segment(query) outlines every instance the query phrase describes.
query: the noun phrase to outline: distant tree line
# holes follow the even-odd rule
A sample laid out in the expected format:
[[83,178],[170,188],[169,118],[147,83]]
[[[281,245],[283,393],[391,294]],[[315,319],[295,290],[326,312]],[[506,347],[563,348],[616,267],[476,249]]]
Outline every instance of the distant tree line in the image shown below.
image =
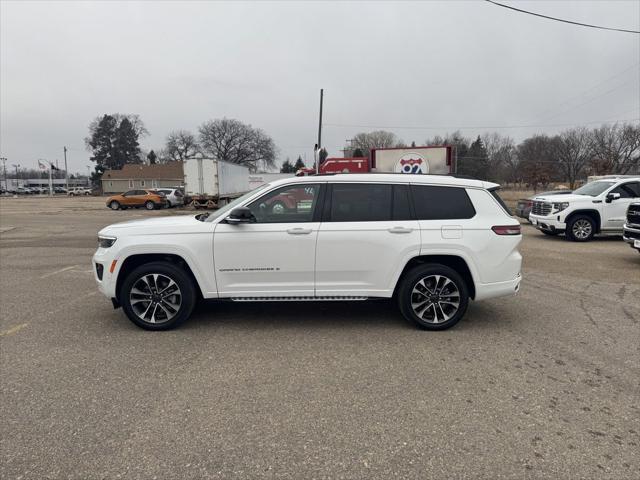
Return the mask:
[[[573,189],[578,181],[585,179],[588,175],[640,173],[640,124],[616,123],[592,129],[581,127],[567,129],[556,135],[537,134],[525,139],[518,144],[511,138],[494,132],[480,135],[474,139],[466,137],[459,131],[425,140],[424,145],[455,145],[457,160],[457,173],[500,183],[525,184],[534,188],[542,187],[552,182],[565,182]],[[390,131],[376,131],[356,134],[346,149],[347,155],[366,156],[371,148],[408,147]]]
[[234,119],[225,118],[206,121],[198,129],[198,135],[186,130],[176,130],[169,133],[166,138],[164,147],[156,151],[143,152],[140,147],[139,140],[149,134],[138,115],[116,113],[104,115],[93,120],[89,126],[89,134],[85,140],[87,149],[92,153],[90,159],[96,163],[94,181],[107,169],[121,169],[125,164],[162,163],[173,161],[182,161],[199,156],[225,161],[246,166],[252,171],[275,167],[276,151],[275,144],[269,135],[257,128]]

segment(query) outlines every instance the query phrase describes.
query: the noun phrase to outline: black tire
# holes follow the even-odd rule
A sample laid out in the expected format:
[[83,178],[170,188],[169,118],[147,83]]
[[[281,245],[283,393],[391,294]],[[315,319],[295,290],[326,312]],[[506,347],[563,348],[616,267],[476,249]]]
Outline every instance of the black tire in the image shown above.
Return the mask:
[[555,231],[543,230],[539,230],[544,234],[550,236],[556,236],[561,232]]
[[121,208],[122,208],[118,201],[117,201],[114,200],[109,203],[109,208],[111,208],[113,210],[118,210]]
[[166,206],[167,208],[171,208],[172,206],[171,202],[168,200],[167,199]]
[[154,210],[155,208],[155,203],[152,201],[146,201],[144,205],[147,210]]
[[[129,319],[138,326],[144,329],[157,331],[175,328],[187,319],[191,314],[195,306],[197,297],[194,282],[185,270],[177,265],[167,262],[150,262],[134,269],[126,277],[118,293],[118,299]],[[139,316],[142,309],[154,307],[151,300],[148,305],[147,300],[138,300],[135,304],[141,307],[133,307],[131,296],[135,295],[138,299],[144,296],[131,292],[134,286],[140,287],[141,281],[145,284],[143,277],[157,274],[159,279],[168,278],[177,285],[180,298],[179,307],[171,318],[165,319],[168,315],[162,311],[162,306],[158,313],[158,321],[154,323],[151,319],[151,312],[155,318],[157,308],[147,314],[149,318],[145,320]],[[168,294],[166,301],[177,303],[176,296]],[[156,292],[167,285],[158,281]],[[144,289],[136,288],[137,291],[145,291]],[[165,312],[172,309],[163,308]],[[165,301],[164,297],[161,302]]]
[[[404,317],[425,330],[445,330],[455,325],[464,315],[468,306],[469,299],[468,286],[460,274],[450,267],[439,264],[426,264],[415,267],[405,274],[401,281],[397,297],[400,310]],[[421,298],[425,298],[429,304],[422,312],[419,306],[417,314],[411,303],[419,304]],[[433,283],[437,277],[445,277],[450,282],[444,282],[440,278],[437,285]],[[453,303],[455,298],[459,299],[455,312]],[[414,293],[414,289],[427,293]],[[431,298],[438,301],[436,306]],[[420,286],[421,280],[423,285],[424,289]],[[432,313],[434,318],[429,318]],[[451,283],[455,288],[455,290],[451,287]],[[436,310],[439,305],[440,311]],[[454,292],[457,291],[457,298]],[[448,300],[443,303],[444,299]]]
[[587,215],[578,215],[571,217],[567,225],[566,234],[567,239],[577,242],[586,242],[591,240],[595,234],[596,226],[593,218]]

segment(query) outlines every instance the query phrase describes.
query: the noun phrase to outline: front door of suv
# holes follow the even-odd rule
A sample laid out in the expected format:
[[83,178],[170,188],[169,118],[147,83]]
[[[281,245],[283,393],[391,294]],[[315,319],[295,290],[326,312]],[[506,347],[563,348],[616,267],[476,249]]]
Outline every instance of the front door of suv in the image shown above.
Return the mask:
[[607,196],[605,194],[605,199],[602,207],[605,219],[603,229],[621,231],[626,218],[626,212],[630,203],[637,201],[640,197],[640,182],[626,182],[614,188],[607,194],[616,193],[620,195],[620,198],[609,201],[606,200]]
[[336,182],[327,184],[327,197],[324,204],[323,219],[318,236],[316,255],[316,296],[391,296],[395,282],[406,262],[420,252],[420,234],[418,222],[412,219],[407,184],[357,183],[342,183]]
[[228,224],[223,221],[217,224],[214,233],[214,255],[215,273],[219,297],[287,297],[314,296],[314,286],[315,248],[319,225],[319,205],[322,187],[320,183],[314,184],[298,183],[273,190],[247,205],[255,218],[255,223]]

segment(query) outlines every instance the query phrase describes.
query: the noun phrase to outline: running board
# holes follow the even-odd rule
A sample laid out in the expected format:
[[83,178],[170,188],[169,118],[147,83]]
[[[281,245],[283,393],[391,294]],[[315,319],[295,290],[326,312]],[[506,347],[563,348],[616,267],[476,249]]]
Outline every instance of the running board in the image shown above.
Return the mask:
[[231,300],[237,302],[257,302],[280,301],[358,301],[367,300],[368,297],[360,296],[317,296],[319,297],[311,296],[299,296],[297,297],[231,297]]

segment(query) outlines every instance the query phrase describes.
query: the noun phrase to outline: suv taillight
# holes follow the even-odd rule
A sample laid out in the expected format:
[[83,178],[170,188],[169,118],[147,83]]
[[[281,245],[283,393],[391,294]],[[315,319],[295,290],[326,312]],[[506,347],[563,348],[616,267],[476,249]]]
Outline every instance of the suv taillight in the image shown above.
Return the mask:
[[492,229],[497,235],[520,235],[521,233],[521,226],[519,225],[517,226],[493,226]]

